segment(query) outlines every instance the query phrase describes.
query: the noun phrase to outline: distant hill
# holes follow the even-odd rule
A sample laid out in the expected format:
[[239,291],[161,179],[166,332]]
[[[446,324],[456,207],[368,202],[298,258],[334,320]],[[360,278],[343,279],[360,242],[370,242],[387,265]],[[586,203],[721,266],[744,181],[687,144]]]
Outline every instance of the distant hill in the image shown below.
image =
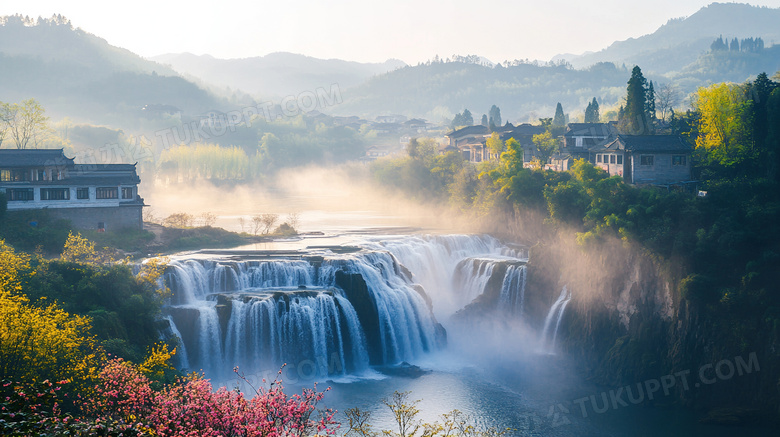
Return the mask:
[[327,89],[334,83],[345,89],[359,84],[373,76],[384,73],[406,66],[401,60],[389,60],[383,63],[362,63],[333,59],[320,59],[307,56],[283,52],[277,52],[265,56],[236,59],[220,59],[207,55],[200,56],[188,53],[159,55],[150,59],[169,66],[179,73],[197,78],[207,83],[223,87],[236,88],[256,96],[266,98],[277,98],[314,90],[321,87]]
[[729,40],[736,38],[762,37],[767,46],[780,43],[780,8],[755,7],[747,4],[729,3],[714,3],[701,9],[689,17],[672,19],[651,34],[616,42],[603,50],[578,56],[560,55],[555,59],[565,59],[576,68],[585,68],[598,62],[612,62],[618,65],[625,63],[629,68],[634,65],[640,65],[646,73],[665,74],[681,70],[710,49],[711,43],[721,35]]
[[[500,107],[505,120],[535,121],[536,117],[552,117],[556,103],[561,102],[566,113],[581,114],[593,96],[604,106],[618,105],[625,95],[626,85],[632,66],[639,65],[646,77],[657,85],[670,83],[680,92],[681,101],[687,102],[686,96],[701,86],[723,81],[740,82],[754,79],[761,71],[772,75],[780,69],[780,10],[741,4],[725,4],[713,3],[687,18],[673,19],[652,34],[615,43],[602,51],[576,56],[566,54],[554,57],[552,65],[524,64],[513,66],[487,66],[462,62],[432,63],[404,68],[370,79],[364,84],[343,93],[344,103],[331,109],[333,113],[365,115],[392,113],[427,117],[434,122],[468,108],[477,119],[494,104]],[[711,51],[710,46],[721,34],[728,44],[731,39],[762,38],[766,48],[754,51]],[[562,60],[569,62],[570,67],[561,64]]]
[[396,113],[411,116],[424,116],[435,123],[468,107],[477,121],[494,103],[500,107],[503,119],[513,122],[530,120],[536,122],[538,117],[553,117],[557,101],[561,103],[567,113],[582,113],[594,96],[603,104],[614,105],[623,97],[629,72],[610,63],[602,63],[585,70],[577,70],[561,66],[544,66],[525,64],[506,67],[498,65],[494,67],[460,62],[437,62],[403,68],[371,79],[359,86],[342,92],[344,102],[328,110],[345,116],[351,114],[367,116],[379,114]]
[[96,123],[124,123],[140,114],[143,106],[149,104],[162,104],[176,106],[184,113],[196,114],[225,105],[219,99],[180,76],[170,68],[145,59],[127,50],[109,45],[105,40],[79,29],[74,29],[68,20],[59,16],[33,21],[17,16],[0,17],[0,101],[14,102],[33,97],[43,103],[49,114],[55,117],[68,116],[75,120]]

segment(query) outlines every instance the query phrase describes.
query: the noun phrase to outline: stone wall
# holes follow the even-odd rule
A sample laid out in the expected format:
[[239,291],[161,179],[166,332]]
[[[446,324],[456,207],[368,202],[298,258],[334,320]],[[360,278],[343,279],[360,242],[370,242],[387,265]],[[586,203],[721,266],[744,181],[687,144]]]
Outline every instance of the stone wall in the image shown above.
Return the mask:
[[48,212],[54,217],[70,220],[74,227],[80,229],[88,229],[97,230],[102,222],[106,231],[115,231],[121,229],[142,229],[143,224],[142,217],[142,206],[138,205],[128,205],[130,206],[108,207],[78,208],[68,208],[48,209]]

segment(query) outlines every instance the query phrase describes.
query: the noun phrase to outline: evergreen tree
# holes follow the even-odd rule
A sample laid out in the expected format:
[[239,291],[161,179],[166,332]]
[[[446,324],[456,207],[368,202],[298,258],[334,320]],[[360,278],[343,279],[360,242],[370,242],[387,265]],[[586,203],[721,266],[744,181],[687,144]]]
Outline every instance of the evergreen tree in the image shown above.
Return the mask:
[[730,47],[730,51],[734,51],[736,52],[740,51],[740,47],[738,39],[735,37],[731,42]]
[[453,119],[451,125],[452,129],[457,129],[458,127],[463,126],[465,125],[463,117],[463,115],[459,113],[457,113]]
[[723,40],[722,36],[718,36],[720,37],[714,41],[711,45],[711,51],[715,52],[716,51],[724,51],[728,49],[728,45]]
[[474,123],[473,117],[471,113],[468,109],[464,109],[463,113],[462,114],[462,120],[464,125],[467,126],[472,126]]
[[638,66],[635,66],[632,71],[632,75],[628,82],[627,90],[626,103],[622,116],[619,115],[618,126],[620,131],[626,134],[637,135],[650,134],[649,128],[650,124],[648,119],[646,94],[647,92],[647,82]]
[[650,128],[652,131],[652,126],[656,119],[655,98],[655,94],[653,82],[651,80],[646,91],[645,113],[647,113],[647,118],[650,123]]
[[596,123],[600,122],[600,118],[599,107],[598,103],[595,97],[588,105],[585,111],[585,115],[584,120],[585,123]]
[[488,119],[487,115],[485,114],[484,113],[481,119],[481,123],[480,124],[486,127],[488,127],[489,126]]
[[566,122],[565,114],[564,114],[561,103],[559,102],[558,101],[556,108],[555,114],[553,119],[552,124],[555,127],[561,127],[565,126]]
[[491,125],[491,132],[497,126],[502,126],[502,121],[501,117],[500,110],[496,105],[493,105],[489,112],[489,125]]

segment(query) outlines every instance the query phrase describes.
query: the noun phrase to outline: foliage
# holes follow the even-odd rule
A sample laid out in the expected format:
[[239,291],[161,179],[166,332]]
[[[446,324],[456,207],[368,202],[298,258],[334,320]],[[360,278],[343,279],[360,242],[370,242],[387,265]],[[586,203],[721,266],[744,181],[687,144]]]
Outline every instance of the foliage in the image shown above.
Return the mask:
[[101,354],[90,332],[90,318],[70,314],[55,304],[41,302],[40,306],[32,305],[27,297],[21,292],[26,290],[26,281],[36,274],[27,255],[18,254],[0,239],[0,379],[25,380],[57,380],[72,379],[83,385],[93,376]]
[[170,215],[163,220],[163,225],[174,228],[187,228],[192,227],[194,220],[194,216],[191,214],[183,212],[179,212]]
[[625,108],[618,122],[618,128],[623,133],[634,135],[640,135],[652,133],[651,117],[648,113],[648,84],[639,67],[635,66],[632,71],[631,77],[628,82]]
[[600,123],[599,105],[595,97],[588,105],[585,111],[584,118],[585,123]]
[[722,83],[699,89],[695,96],[693,103],[694,110],[700,114],[699,129],[699,134],[696,140],[696,146],[708,164],[715,164],[725,167],[739,166],[754,157],[753,141],[749,127],[752,110],[752,103],[746,99],[743,86],[739,85]]
[[2,145],[3,140],[6,136],[11,140],[18,149],[37,148],[45,140],[48,133],[48,117],[45,116],[45,109],[34,99],[27,99],[20,103],[9,104],[0,102],[0,145]]
[[562,106],[560,102],[557,102],[556,108],[554,116],[552,122],[552,126],[557,127],[564,127],[566,123],[566,117],[563,111]]
[[0,222],[2,222],[5,218],[7,211],[7,197],[5,193],[6,192],[0,192]]
[[118,359],[108,362],[101,373],[96,395],[85,402],[84,410],[94,417],[107,418],[130,423],[138,421],[160,436],[222,436],[227,435],[256,436],[302,436],[316,434],[333,435],[337,424],[332,419],[334,413],[326,410],[317,420],[312,417],[317,411],[316,406],[323,396],[323,392],[318,392],[314,389],[304,389],[300,395],[289,396],[284,391],[280,380],[273,381],[269,389],[261,388],[248,399],[239,391],[228,390],[223,387],[214,392],[209,382],[194,374],[182,379],[157,392],[152,389],[150,380],[141,373],[137,367]]
[[492,105],[489,111],[488,118],[489,116],[489,126],[499,127],[502,126],[502,121],[500,108],[496,105]]
[[497,132],[493,132],[490,137],[486,141],[486,148],[490,151],[492,156],[499,157],[504,150],[505,149],[505,145],[503,141],[502,142],[499,135]]
[[61,262],[87,264],[98,264],[107,261],[98,252],[95,248],[95,243],[81,236],[81,234],[74,234],[70,231],[67,238],[60,258]]
[[[420,400],[410,401],[409,396],[412,393],[408,391],[402,392],[395,391],[390,397],[382,401],[391,411],[397,428],[390,430],[382,430],[381,436],[394,437],[487,437],[492,436],[499,437],[504,435],[510,430],[500,430],[494,427],[477,427],[468,416],[457,410],[442,415],[442,422],[426,423],[416,418],[420,412],[417,406]],[[374,431],[370,423],[371,412],[353,408],[344,412],[349,424],[344,437],[375,437],[381,434]]]
[[533,143],[537,150],[536,157],[542,166],[548,163],[550,157],[555,153],[559,146],[557,138],[553,138],[551,131],[548,130],[544,132],[545,133],[533,135]]
[[71,227],[69,221],[54,218],[45,210],[26,210],[22,211],[8,211],[0,229],[0,238],[5,239],[7,243],[18,249],[32,252],[39,249],[51,254],[59,254],[69,234]]

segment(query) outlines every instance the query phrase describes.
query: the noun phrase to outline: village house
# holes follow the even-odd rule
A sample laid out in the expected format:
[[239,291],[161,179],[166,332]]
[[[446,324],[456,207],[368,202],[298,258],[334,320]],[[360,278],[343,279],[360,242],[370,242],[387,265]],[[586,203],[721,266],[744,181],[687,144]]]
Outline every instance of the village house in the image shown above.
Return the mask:
[[[448,144],[444,150],[451,151],[458,150],[466,160],[473,162],[481,162],[493,158],[486,145],[487,139],[491,137],[492,133],[489,128],[483,125],[474,125],[455,130],[447,134]],[[500,139],[503,143],[512,138],[520,143],[524,151],[524,162],[530,162],[534,155],[533,136],[544,132],[543,127],[524,124],[516,126],[509,123],[496,129]]]
[[102,231],[128,228],[141,229],[143,225],[142,216],[143,200],[138,194],[139,179],[135,164],[75,164],[73,159],[65,156],[62,149],[0,149],[0,191],[4,192],[7,199],[8,211],[37,210],[47,210],[52,216],[69,220],[76,228]]
[[691,161],[692,147],[681,136],[675,135],[621,135],[607,144],[594,146],[589,150],[594,158],[594,165],[605,170],[611,175],[622,176],[626,182],[633,184],[666,185],[683,184],[691,181]]

